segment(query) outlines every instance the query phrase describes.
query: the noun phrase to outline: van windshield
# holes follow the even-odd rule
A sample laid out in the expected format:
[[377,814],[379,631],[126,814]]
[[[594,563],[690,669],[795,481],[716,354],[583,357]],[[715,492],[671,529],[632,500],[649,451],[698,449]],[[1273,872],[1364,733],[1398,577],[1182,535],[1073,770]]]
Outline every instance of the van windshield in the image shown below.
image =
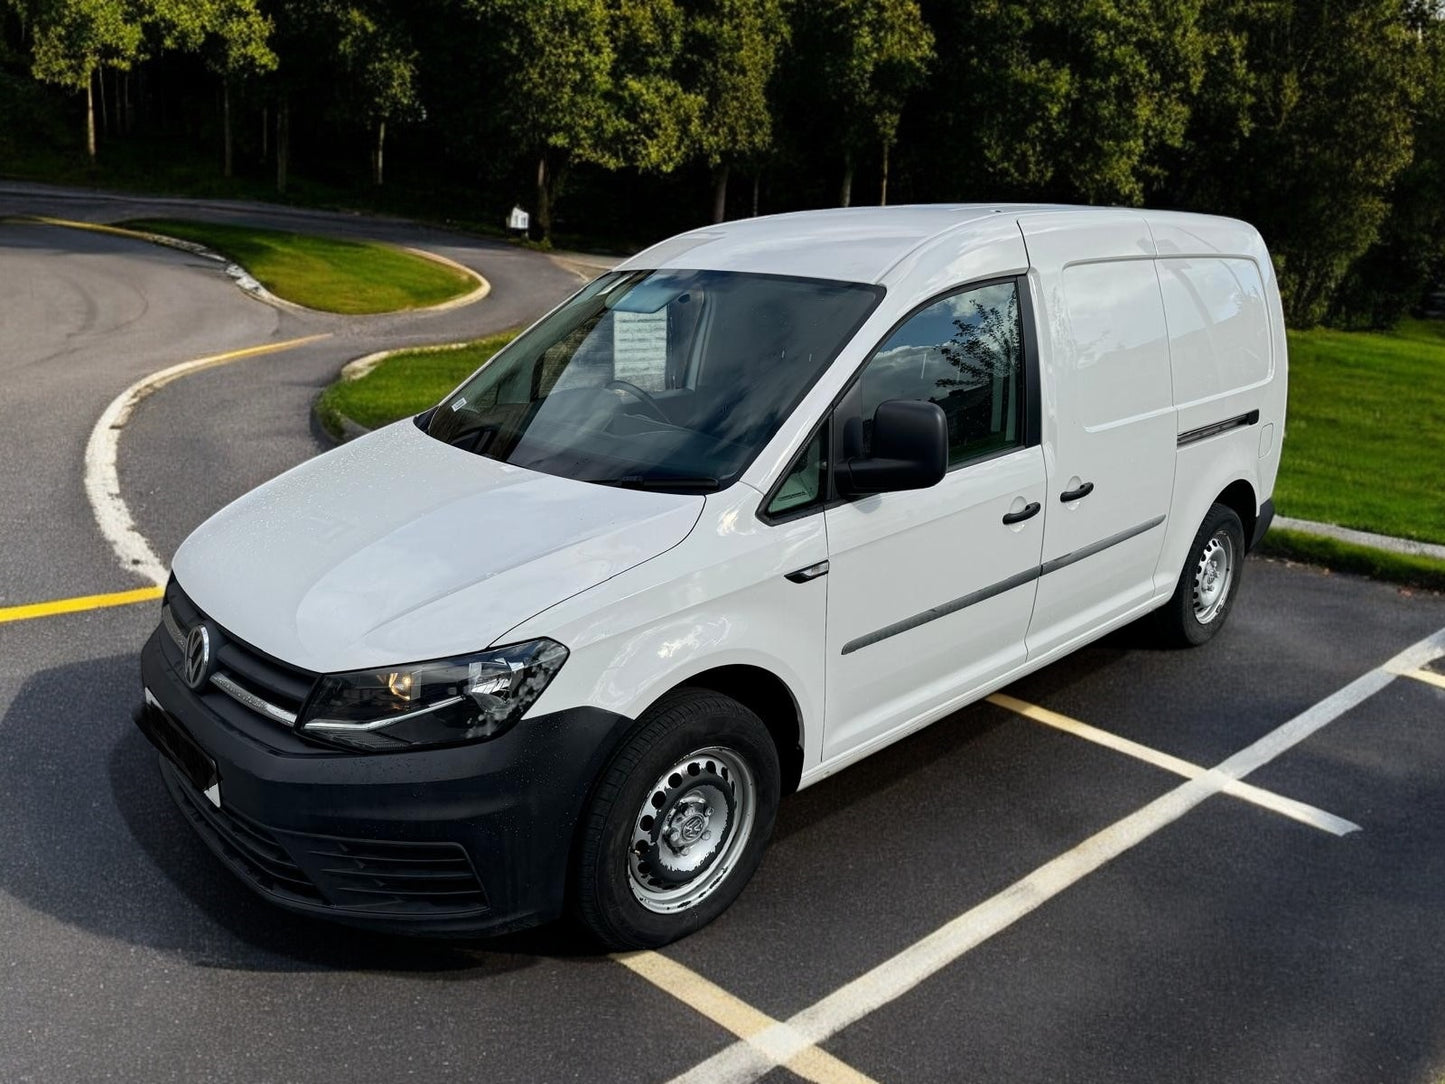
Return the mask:
[[706,492],[733,483],[875,307],[884,291],[869,285],[737,272],[661,270],[612,273],[599,278],[502,350],[436,409],[426,429],[432,437],[467,451],[534,470],[597,483],[678,492]]

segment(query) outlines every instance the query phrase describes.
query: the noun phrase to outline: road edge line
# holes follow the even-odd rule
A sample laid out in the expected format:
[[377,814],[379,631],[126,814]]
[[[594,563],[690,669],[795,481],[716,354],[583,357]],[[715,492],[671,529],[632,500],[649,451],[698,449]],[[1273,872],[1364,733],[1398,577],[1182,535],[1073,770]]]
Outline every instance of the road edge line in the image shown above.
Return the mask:
[[122,568],[148,580],[158,587],[164,587],[169,571],[139,530],[121,493],[118,475],[119,436],[140,402],[179,377],[245,358],[279,352],[330,337],[328,332],[274,343],[266,343],[179,363],[144,377],[129,386],[109,403],[92,429],[84,454],[83,486],[96,524]]

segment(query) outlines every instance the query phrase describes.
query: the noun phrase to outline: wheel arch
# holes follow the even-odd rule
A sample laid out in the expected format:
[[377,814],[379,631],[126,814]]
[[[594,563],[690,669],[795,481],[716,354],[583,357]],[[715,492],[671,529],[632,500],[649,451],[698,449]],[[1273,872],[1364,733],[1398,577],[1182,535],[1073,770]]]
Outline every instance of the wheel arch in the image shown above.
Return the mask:
[[739,663],[713,667],[690,676],[666,691],[663,696],[682,688],[702,688],[731,697],[759,716],[772,736],[778,752],[783,794],[796,792],[801,775],[804,754],[802,714],[797,699],[785,681],[772,672],[760,666]]
[[1253,486],[1248,480],[1241,478],[1229,483],[1216,497],[1213,503],[1223,505],[1233,510],[1239,517],[1243,526],[1246,549],[1252,539],[1258,514],[1258,500]]

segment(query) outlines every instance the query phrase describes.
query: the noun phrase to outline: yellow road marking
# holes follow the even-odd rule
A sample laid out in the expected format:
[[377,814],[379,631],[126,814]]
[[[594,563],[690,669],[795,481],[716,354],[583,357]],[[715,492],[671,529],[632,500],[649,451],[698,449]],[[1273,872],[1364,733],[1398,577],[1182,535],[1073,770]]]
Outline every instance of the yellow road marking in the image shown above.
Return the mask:
[[122,592],[85,596],[0,608],[0,623],[12,622],[152,601],[160,598],[164,592],[161,587],[150,586]]
[[652,951],[613,954],[612,958],[663,991],[743,1040],[759,1046],[766,1055],[779,1039],[797,1051],[777,1061],[795,1074],[818,1084],[873,1084],[872,1079],[811,1043],[788,1043],[787,1027],[678,962]]
[[1440,688],[1445,689],[1445,676],[1423,669],[1412,669],[1414,670],[1402,671],[1403,675]]
[[[993,694],[987,698],[989,702],[1022,716],[1138,759],[1187,779],[1197,779],[1209,773],[1209,769],[1041,707],[1004,694]],[[1358,825],[1312,806],[1235,779],[1224,786],[1223,792],[1308,825],[1340,836],[1359,829]]]

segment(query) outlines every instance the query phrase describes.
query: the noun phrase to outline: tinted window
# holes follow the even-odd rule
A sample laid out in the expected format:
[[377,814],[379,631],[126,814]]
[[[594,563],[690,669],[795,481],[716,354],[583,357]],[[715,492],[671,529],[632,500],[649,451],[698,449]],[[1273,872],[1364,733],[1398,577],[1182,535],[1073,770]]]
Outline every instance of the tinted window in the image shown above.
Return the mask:
[[909,318],[877,351],[860,376],[863,455],[870,454],[871,421],[878,404],[891,399],[931,400],[941,406],[948,420],[951,465],[1024,443],[1024,374],[1023,343],[1017,284],[1011,281],[970,288],[936,301]]
[[734,481],[877,304],[881,289],[860,284],[741,273],[669,270],[616,273],[600,278],[502,351],[438,408],[427,429],[433,437],[476,454],[540,471],[600,483],[681,491],[715,490]]

